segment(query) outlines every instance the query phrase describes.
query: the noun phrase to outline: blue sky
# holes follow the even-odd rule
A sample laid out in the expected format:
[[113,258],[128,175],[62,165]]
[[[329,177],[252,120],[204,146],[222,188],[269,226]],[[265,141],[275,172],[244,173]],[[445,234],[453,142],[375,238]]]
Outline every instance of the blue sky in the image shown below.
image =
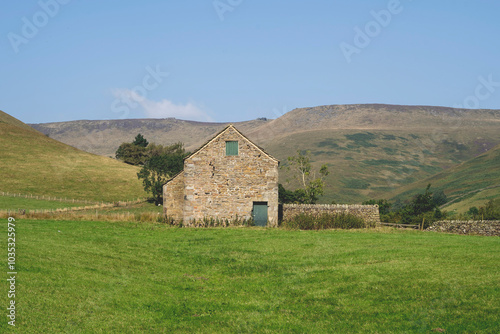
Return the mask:
[[115,0],[93,1],[71,0],[10,1],[0,12],[0,109],[28,123],[63,121],[83,119],[157,118],[169,117],[206,121],[240,121],[263,117],[274,118],[294,108],[333,104],[379,103],[500,109],[500,1],[427,0],[315,1],[232,0],[146,1]]

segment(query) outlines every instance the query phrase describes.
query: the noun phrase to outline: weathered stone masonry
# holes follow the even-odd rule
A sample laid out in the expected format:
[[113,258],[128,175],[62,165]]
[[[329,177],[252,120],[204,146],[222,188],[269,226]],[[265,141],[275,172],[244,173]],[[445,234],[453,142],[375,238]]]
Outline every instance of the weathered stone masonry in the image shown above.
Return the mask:
[[312,204],[283,204],[283,220],[288,220],[299,214],[303,213],[317,217],[324,213],[337,214],[348,213],[363,219],[368,223],[373,223],[380,224],[379,205],[334,205]]
[[164,207],[164,215],[167,216],[168,211],[168,216],[172,219],[179,221],[183,219],[183,213],[184,191],[184,173],[183,171],[168,182],[168,187],[164,186]]
[[500,221],[470,221],[440,221],[433,223],[430,227],[425,230],[429,231],[442,232],[470,235],[496,236],[500,236]]
[[[190,156],[184,160],[184,171],[164,185],[164,213],[170,218],[177,220],[183,220],[185,224],[206,218],[234,220],[239,219],[252,219],[253,202],[267,202],[268,208],[268,226],[278,226],[278,160],[274,158],[255,145],[232,126],[231,124]],[[226,155],[226,141],[238,141],[238,154],[233,156]]]

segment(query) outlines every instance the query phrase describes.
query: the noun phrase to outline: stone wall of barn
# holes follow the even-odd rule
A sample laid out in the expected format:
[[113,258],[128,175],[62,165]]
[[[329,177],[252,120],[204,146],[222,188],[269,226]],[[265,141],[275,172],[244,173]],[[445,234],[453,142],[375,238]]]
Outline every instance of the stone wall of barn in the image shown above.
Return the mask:
[[[239,219],[252,219],[253,202],[268,202],[268,226],[277,226],[278,222],[278,162],[267,155],[231,127],[184,161],[184,167],[184,224],[206,218],[234,220]],[[238,156],[226,156],[226,141],[238,141]]]
[[170,219],[178,221],[183,219],[184,193],[184,172],[182,172],[163,186],[163,199],[164,203],[163,207],[164,211],[164,215]]
[[315,204],[283,204],[283,220],[288,220],[299,214],[308,214],[317,217],[324,213],[335,214],[348,213],[363,219],[368,223],[373,223],[380,224],[379,205],[337,205]]

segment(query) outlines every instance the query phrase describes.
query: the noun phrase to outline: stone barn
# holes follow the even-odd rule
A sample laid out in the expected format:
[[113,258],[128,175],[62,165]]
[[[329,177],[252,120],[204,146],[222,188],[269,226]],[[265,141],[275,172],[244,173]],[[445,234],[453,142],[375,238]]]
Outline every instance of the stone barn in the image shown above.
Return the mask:
[[184,160],[184,169],[163,186],[164,204],[164,214],[175,221],[182,221],[187,225],[195,221],[212,218],[221,220],[254,219],[255,225],[276,227],[278,223],[278,160],[253,143],[236,129],[233,125],[229,125]]

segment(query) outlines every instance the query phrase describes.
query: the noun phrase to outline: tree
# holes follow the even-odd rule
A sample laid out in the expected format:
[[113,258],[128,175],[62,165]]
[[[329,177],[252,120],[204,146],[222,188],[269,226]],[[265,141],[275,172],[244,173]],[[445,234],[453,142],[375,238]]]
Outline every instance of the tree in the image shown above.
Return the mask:
[[433,195],[432,199],[436,206],[440,206],[446,204],[448,200],[447,201],[447,197],[443,191],[444,190],[437,190]]
[[132,143],[122,143],[117,150],[115,154],[116,159],[120,160],[128,164],[135,165],[143,165],[146,160],[146,148],[141,146],[135,145]]
[[475,218],[479,217],[479,210],[478,208],[474,206],[475,207],[470,207],[467,213],[467,215],[473,219],[477,219]]
[[278,184],[279,190],[279,202],[282,203],[288,203],[301,204],[306,203],[307,200],[305,191],[302,189],[297,189],[293,191],[285,189],[282,183]]
[[[293,156],[287,158],[287,164],[284,168],[292,172],[295,180],[298,181],[301,187],[293,192],[289,193],[284,192],[281,197],[284,199],[292,199],[296,202],[308,204],[313,204],[317,201],[319,196],[323,195],[324,191],[324,179],[329,173],[328,168],[326,164],[322,165],[318,173],[313,170],[310,159],[310,154],[309,150],[304,153],[297,149],[297,155]],[[283,186],[283,191],[286,191]]]
[[397,223],[410,224],[419,224],[425,221],[424,228],[429,226],[434,221],[446,218],[447,213],[441,211],[434,200],[433,194],[430,190],[432,184],[428,184],[423,194],[418,194],[413,197],[410,202],[396,212],[389,214],[390,218],[396,220]]
[[148,154],[147,153],[147,149],[149,142],[140,134],[138,134],[132,143],[122,143],[117,150],[115,154],[116,159],[124,161],[126,163],[133,165],[142,165],[146,162]]
[[137,146],[143,147],[146,148],[149,144],[149,142],[144,138],[142,134],[139,133],[135,138],[133,142],[131,143]]
[[479,209],[479,211],[478,216],[485,220],[495,220],[500,219],[500,199],[492,199],[483,207],[482,205]]
[[183,170],[183,161],[188,153],[186,153],[182,143],[178,143],[168,146],[154,145],[154,150],[149,151],[150,155],[139,173],[137,174],[138,178],[142,180],[145,191],[152,195],[152,200],[157,204],[161,204],[163,200],[163,186],[168,179]]
[[415,216],[434,210],[437,206],[433,200],[433,194],[430,190],[431,184],[428,184],[424,194],[419,194],[415,196],[410,204],[410,213]]

